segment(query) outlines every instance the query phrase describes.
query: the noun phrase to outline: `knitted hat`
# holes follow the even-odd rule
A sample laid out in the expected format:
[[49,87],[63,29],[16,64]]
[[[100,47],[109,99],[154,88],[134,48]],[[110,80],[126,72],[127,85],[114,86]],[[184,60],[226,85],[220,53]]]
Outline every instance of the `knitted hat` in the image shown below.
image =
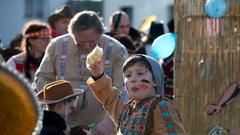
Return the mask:
[[38,94],[37,92],[37,96],[42,104],[52,104],[60,102],[65,100],[79,95],[83,93],[84,91],[81,89],[73,89],[69,81],[61,80],[57,80],[59,81],[55,81],[44,86],[44,87]]
[[161,65],[158,61],[151,57],[146,55],[141,55],[147,59],[152,69],[154,80],[156,81],[157,85],[156,93],[160,95],[164,96],[164,73]]

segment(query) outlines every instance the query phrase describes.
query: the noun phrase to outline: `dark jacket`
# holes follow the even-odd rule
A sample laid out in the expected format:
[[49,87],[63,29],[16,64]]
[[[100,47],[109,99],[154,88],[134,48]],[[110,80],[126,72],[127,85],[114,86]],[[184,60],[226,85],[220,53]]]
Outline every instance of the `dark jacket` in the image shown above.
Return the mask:
[[64,135],[66,134],[62,131],[66,130],[66,124],[64,119],[58,114],[54,112],[50,111],[44,111],[43,122],[43,127],[41,131],[40,135]]

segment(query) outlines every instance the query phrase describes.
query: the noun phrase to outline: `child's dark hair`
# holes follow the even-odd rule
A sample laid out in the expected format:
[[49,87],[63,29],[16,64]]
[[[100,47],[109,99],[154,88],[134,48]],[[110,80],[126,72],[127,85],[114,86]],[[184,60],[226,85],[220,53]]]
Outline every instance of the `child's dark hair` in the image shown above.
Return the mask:
[[152,69],[147,59],[141,55],[133,55],[129,57],[124,63],[122,68],[123,72],[123,73],[130,67],[137,63],[142,64],[153,74]]

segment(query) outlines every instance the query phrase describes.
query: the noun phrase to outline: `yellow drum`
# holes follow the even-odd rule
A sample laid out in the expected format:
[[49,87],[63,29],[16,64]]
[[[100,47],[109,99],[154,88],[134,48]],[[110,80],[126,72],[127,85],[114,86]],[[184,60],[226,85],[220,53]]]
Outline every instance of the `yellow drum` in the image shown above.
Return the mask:
[[14,71],[12,71],[5,67],[1,65],[0,68],[0,123],[0,131],[1,131],[3,135],[27,135],[36,134],[40,131],[42,122],[41,123],[42,117],[42,113],[36,97],[34,96],[34,92],[30,89],[30,85],[29,84],[24,78],[24,77],[18,74]]

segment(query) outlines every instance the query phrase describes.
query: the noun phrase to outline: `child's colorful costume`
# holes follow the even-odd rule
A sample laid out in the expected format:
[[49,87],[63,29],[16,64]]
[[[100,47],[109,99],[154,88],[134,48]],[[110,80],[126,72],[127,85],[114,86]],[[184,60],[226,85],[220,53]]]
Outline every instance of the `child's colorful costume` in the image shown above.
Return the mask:
[[152,97],[146,98],[137,103],[133,100],[129,100],[128,103],[123,103],[119,97],[120,93],[118,93],[112,85],[112,79],[105,75],[95,81],[91,78],[88,79],[87,83],[92,90],[97,99],[103,104],[105,109],[109,114],[118,128],[118,133],[125,135],[164,135],[168,134],[173,135],[185,134],[185,132],[181,122],[178,114],[171,103],[166,99],[159,95],[164,95],[163,88],[163,73],[160,65],[151,58],[147,56],[145,56],[150,63],[155,81],[158,83],[156,93],[158,94]]

